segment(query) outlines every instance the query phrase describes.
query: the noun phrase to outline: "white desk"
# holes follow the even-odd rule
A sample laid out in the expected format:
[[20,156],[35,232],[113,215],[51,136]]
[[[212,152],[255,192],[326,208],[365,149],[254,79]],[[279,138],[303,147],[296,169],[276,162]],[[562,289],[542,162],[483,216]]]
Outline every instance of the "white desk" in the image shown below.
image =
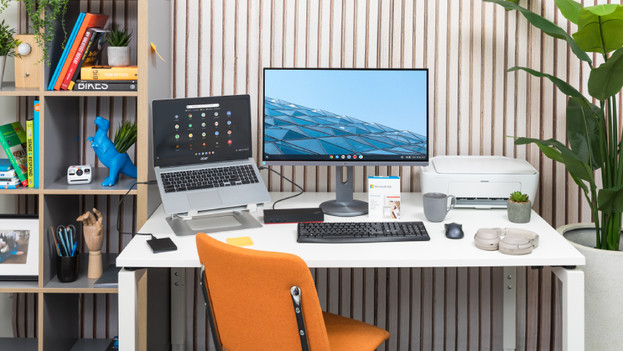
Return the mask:
[[[586,259],[546,222],[533,211],[529,224],[515,224],[508,221],[505,210],[484,210],[456,209],[451,211],[443,223],[432,223],[425,220],[422,208],[421,193],[403,193],[401,221],[416,220],[423,221],[432,240],[425,242],[407,242],[359,244],[300,244],[296,242],[296,224],[272,224],[257,228],[211,234],[216,238],[223,241],[230,237],[250,236],[254,244],[252,248],[257,249],[292,253],[302,257],[310,267],[511,267],[510,274],[515,277],[515,267],[538,266],[550,266],[562,283],[563,350],[582,349],[584,344],[584,319],[583,272],[575,269],[565,269],[560,267],[584,265]],[[134,270],[121,270],[119,277],[119,337],[122,350],[137,350],[145,333],[145,326],[137,322],[146,316],[140,297],[141,288],[145,286],[145,268],[158,267],[200,267],[194,236],[178,237],[173,234],[165,220],[165,215],[161,205],[140,230],[161,237],[170,236],[178,247],[178,251],[154,254],[146,243],[148,236],[135,236],[117,258],[117,266],[128,268],[142,268]],[[530,255],[504,255],[497,251],[484,251],[474,247],[473,234],[481,227],[503,227],[528,229],[540,234],[539,245]],[[515,290],[504,293],[504,347],[511,349],[515,348]],[[332,197],[332,193],[306,193],[299,197],[279,203],[278,208],[293,207],[313,207]],[[465,236],[462,240],[447,239],[444,234],[444,223],[455,222],[462,224]],[[368,216],[342,218],[325,215],[325,221],[368,221]],[[272,199],[276,200],[287,195],[283,193],[272,193]],[[366,194],[356,194],[356,198],[366,200]],[[262,211],[252,213],[261,219]]]

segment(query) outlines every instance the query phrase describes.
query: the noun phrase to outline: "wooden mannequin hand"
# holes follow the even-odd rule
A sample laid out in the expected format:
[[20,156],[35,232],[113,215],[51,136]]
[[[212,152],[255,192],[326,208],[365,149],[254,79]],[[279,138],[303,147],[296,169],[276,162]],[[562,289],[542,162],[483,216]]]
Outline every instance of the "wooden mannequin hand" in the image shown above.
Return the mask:
[[83,222],[83,231],[84,239],[89,251],[100,251],[102,247],[103,241],[103,227],[102,225],[103,217],[100,211],[94,208],[93,213],[89,211],[78,217],[77,220]]

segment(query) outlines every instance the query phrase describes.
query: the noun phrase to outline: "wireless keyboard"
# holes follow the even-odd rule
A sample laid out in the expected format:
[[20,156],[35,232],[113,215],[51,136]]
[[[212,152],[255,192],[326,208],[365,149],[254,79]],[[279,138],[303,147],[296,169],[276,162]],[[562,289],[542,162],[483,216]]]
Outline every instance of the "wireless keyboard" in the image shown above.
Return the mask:
[[422,222],[417,221],[415,222],[334,222],[312,223],[299,223],[297,228],[298,234],[297,241],[301,243],[359,243],[382,242],[407,241],[424,241],[431,240]]

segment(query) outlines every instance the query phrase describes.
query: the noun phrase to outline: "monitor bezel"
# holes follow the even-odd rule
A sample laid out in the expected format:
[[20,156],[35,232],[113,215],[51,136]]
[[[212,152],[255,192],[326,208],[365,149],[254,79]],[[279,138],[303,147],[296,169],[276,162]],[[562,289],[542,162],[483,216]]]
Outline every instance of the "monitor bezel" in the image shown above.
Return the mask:
[[[429,68],[305,68],[295,67],[291,68],[281,67],[263,67],[263,77],[262,108],[261,112],[262,136],[261,151],[262,164],[269,166],[273,165],[278,166],[283,165],[304,166],[308,166],[312,165],[317,166],[427,166],[429,163],[431,146],[429,128],[430,119],[429,110]],[[305,70],[312,71],[316,70],[357,71],[424,71],[426,74],[426,83],[427,87],[426,92],[427,109],[426,130],[427,146],[425,159],[415,160],[411,159],[401,160],[336,160],[307,160],[299,159],[279,160],[267,159],[265,151],[265,135],[264,130],[265,126],[264,122],[266,77],[267,72],[273,70]]]

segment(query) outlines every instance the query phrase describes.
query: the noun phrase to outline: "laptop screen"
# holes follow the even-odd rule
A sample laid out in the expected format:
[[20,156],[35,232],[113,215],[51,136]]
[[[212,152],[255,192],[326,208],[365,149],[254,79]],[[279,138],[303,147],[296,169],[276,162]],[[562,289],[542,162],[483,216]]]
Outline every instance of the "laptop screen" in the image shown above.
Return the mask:
[[153,128],[154,165],[162,167],[220,161],[246,159],[252,156],[250,101],[249,95],[237,95],[233,96],[207,97],[158,100],[152,101]]

